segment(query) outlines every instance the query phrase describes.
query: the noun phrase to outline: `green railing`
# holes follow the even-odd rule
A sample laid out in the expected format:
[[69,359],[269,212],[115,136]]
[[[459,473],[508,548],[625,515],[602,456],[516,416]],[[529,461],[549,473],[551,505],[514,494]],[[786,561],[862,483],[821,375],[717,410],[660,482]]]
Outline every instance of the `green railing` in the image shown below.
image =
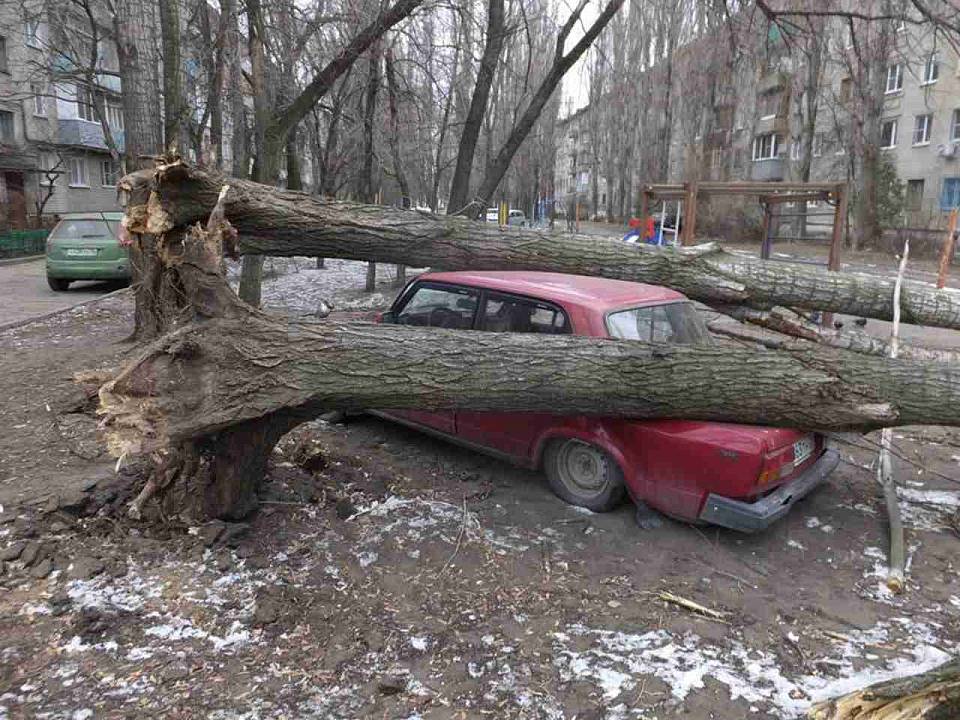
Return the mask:
[[36,230],[14,230],[0,233],[0,258],[8,258],[43,254],[45,250],[45,242],[49,229],[38,229]]

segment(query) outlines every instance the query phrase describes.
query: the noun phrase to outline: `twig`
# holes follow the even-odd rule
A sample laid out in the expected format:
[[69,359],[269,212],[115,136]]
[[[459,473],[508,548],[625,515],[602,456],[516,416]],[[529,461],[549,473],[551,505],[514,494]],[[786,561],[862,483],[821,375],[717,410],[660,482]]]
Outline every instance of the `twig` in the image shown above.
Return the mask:
[[[904,591],[905,558],[903,527],[891,462],[892,428],[884,428],[881,433],[881,446],[877,471],[877,478],[883,489],[888,515],[890,534],[889,570],[886,585],[891,591],[898,594]],[[893,305],[893,318],[890,347],[890,358],[896,358],[899,350],[899,331],[901,311],[900,304],[902,281],[907,263],[909,251],[909,238],[905,242],[894,288]]]
[[460,529],[453,552],[436,576],[439,577],[444,573],[451,564],[459,552],[462,542],[467,530],[467,505],[466,500],[464,497],[462,507],[463,511],[461,525]]
[[712,609],[678,595],[665,591],[658,592],[658,598],[665,602],[674,604],[718,622],[725,624],[730,624],[725,618],[726,613]]

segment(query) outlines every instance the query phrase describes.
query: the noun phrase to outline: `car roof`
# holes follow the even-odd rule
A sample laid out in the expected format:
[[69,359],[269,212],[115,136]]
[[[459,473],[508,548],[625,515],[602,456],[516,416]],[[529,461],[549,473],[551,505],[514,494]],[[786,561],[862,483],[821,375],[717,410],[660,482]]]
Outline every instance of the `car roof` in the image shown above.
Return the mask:
[[493,290],[530,296],[555,302],[608,309],[636,304],[647,304],[686,300],[683,294],[665,287],[598,277],[546,272],[520,271],[458,271],[429,273],[419,276],[418,280],[426,280],[461,284]]
[[98,220],[119,221],[123,218],[123,212],[117,211],[89,211],[87,212],[74,212],[60,213],[61,220]]

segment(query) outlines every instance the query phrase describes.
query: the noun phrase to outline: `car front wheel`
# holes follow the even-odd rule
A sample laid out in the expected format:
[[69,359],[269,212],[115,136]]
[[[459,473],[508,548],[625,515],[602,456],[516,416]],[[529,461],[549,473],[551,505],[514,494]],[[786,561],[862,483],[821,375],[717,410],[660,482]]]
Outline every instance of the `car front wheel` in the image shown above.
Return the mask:
[[70,284],[69,280],[57,278],[47,277],[48,285],[52,290],[60,292],[68,290]]
[[623,473],[617,463],[606,453],[597,447],[579,440],[567,439],[552,442],[546,449],[544,459],[544,468],[551,488],[560,498],[573,505],[587,508],[595,512],[607,512],[622,502],[625,492]]

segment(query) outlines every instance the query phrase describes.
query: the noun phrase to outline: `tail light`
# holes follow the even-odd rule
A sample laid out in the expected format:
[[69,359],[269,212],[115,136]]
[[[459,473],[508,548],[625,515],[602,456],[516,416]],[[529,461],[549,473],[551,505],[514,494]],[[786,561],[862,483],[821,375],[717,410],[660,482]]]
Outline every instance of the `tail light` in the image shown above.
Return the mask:
[[765,454],[763,464],[757,482],[758,486],[765,486],[776,482],[792,473],[795,469],[794,460],[794,453],[792,445],[769,453]]

